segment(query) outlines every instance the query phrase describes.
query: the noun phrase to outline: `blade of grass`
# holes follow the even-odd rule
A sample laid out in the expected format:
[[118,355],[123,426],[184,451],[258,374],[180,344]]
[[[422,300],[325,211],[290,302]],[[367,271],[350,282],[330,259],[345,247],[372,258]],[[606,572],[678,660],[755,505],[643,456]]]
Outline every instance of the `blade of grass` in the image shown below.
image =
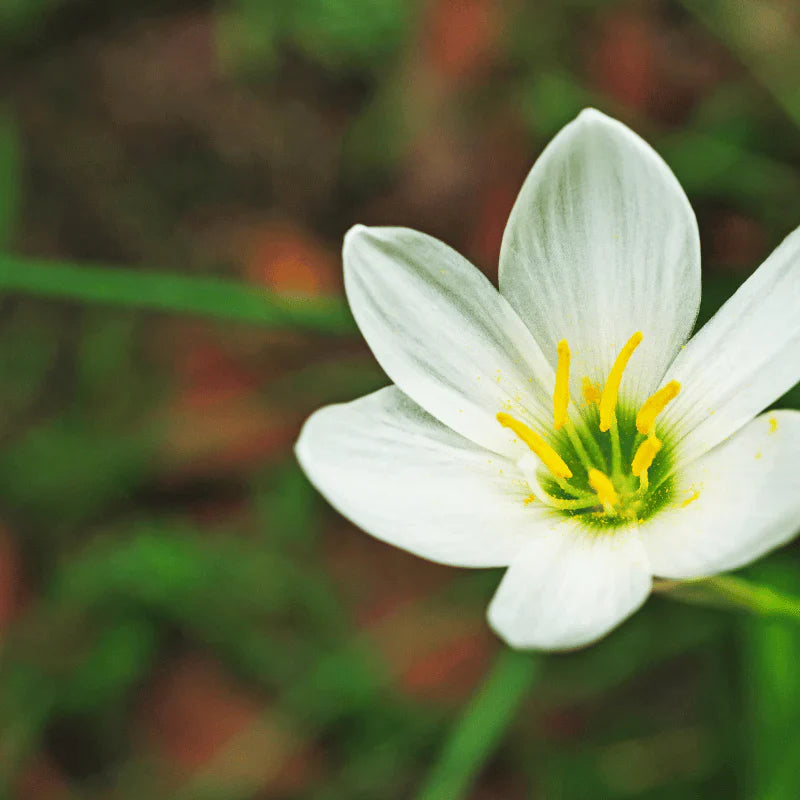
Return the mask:
[[418,800],[459,800],[469,789],[480,770],[497,746],[513,719],[528,691],[540,673],[540,660],[533,655],[504,649],[483,685],[467,707],[452,732],[418,796]]
[[[782,619],[760,620],[746,619],[741,622],[740,631],[741,680],[744,697],[744,741],[748,765],[745,784],[746,795],[754,800],[795,800],[800,794],[800,774],[796,768],[800,740],[797,734],[797,717],[800,710],[800,685],[797,680],[796,666],[800,657],[800,629]],[[795,593],[800,589],[795,563],[773,561],[755,565],[753,571],[758,578],[783,591]]]
[[339,300],[315,298],[292,298],[277,296],[265,290],[222,278],[185,276],[146,270],[138,270],[45,261],[0,254],[0,290],[59,299],[203,316],[234,322],[247,323],[268,327],[285,327],[327,333],[349,333],[356,328],[344,303]]
[[730,575],[719,575],[714,577],[687,581],[661,581],[654,585],[654,590],[665,596],[687,603],[724,608],[740,609],[764,616],[779,618],[800,622],[800,597],[782,592],[765,585],[757,584],[746,579]]

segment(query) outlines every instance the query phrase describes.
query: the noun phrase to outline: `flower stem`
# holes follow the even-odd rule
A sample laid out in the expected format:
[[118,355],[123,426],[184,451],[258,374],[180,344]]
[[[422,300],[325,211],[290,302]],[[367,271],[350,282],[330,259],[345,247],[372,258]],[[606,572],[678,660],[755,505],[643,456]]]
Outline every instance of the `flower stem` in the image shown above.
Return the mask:
[[541,662],[537,657],[528,653],[505,649],[500,654],[486,679],[473,698],[452,730],[416,799],[419,800],[458,800],[466,795],[484,764],[494,751],[514,718],[528,691],[539,675]]
[[658,581],[654,586],[654,591],[676,600],[692,604],[726,608],[737,608],[764,616],[778,617],[793,620],[800,623],[800,597],[777,591],[767,586],[753,583],[745,579],[729,575],[720,575],[715,577],[686,581]]

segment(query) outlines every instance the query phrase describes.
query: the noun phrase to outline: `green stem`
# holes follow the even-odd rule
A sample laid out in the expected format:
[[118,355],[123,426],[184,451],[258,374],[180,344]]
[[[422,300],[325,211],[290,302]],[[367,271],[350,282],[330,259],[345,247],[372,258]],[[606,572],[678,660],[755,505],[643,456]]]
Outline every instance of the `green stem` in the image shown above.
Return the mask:
[[612,417],[609,433],[611,438],[612,458],[612,476],[619,477],[622,473],[622,465],[621,448],[618,424],[616,414]]
[[725,608],[736,608],[760,615],[788,619],[800,623],[800,597],[777,591],[767,586],[752,583],[746,579],[729,575],[721,575],[713,577],[688,581],[660,581],[655,584],[654,591],[685,603]]
[[547,504],[557,509],[564,510],[581,510],[590,508],[599,507],[600,503],[596,495],[584,497],[578,497],[574,499],[561,499],[548,494]]
[[565,424],[565,429],[569,439],[578,457],[585,469],[587,473],[595,466],[590,457],[574,425],[570,419]]
[[458,800],[466,795],[484,764],[497,747],[540,671],[540,660],[533,655],[505,649],[498,658],[481,688],[476,693],[451,732],[438,759],[431,770],[416,800]]
[[351,333],[356,328],[344,304],[338,299],[281,297],[261,288],[221,278],[178,275],[147,270],[59,263],[0,254],[0,290],[41,296],[62,300],[73,300],[116,306],[191,314],[270,327],[290,327],[329,333]]
[[[554,479],[557,484],[565,494],[569,494],[574,498],[584,500],[593,500],[595,505],[597,504],[597,496],[593,493],[587,491],[573,486],[565,479],[555,476]],[[549,493],[548,497],[553,497]]]
[[[608,464],[606,458],[594,437],[590,434],[586,434],[585,441],[595,458],[597,466],[601,471],[608,472]],[[586,412],[581,412],[581,417],[584,424],[584,430],[588,432],[593,428],[598,429],[598,421],[592,418],[590,413]],[[576,434],[580,438],[578,431],[575,429]],[[581,438],[581,442],[584,443],[584,439]]]

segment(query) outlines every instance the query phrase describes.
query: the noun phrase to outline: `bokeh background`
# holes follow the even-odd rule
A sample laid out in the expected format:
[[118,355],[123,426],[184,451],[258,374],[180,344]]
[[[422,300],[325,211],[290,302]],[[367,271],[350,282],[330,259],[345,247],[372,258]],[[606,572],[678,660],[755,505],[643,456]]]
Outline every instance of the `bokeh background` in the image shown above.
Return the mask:
[[[465,253],[494,279],[504,221],[526,172],[549,138],[587,104],[628,122],[661,152],[683,183],[698,214],[705,258],[705,319],[800,220],[800,6],[793,0],[536,0],[138,0],[1,0],[0,22],[0,798],[393,800],[418,796],[462,711],[503,647],[485,625],[485,607],[501,573],[438,567],[373,540],[336,515],[304,480],[290,449],[304,418],[321,404],[353,398],[387,383],[348,317],[342,298],[340,242],[353,223],[409,225],[438,236]],[[784,624],[657,599],[599,645],[571,655],[534,656],[523,700],[500,729],[477,729],[488,750],[466,795],[473,800],[723,797],[796,800],[800,795],[800,631]],[[289,310],[243,321],[221,291],[213,318],[62,298],[87,293],[97,299],[127,273],[176,275],[231,281]],[[749,575],[788,590],[800,590],[798,549],[790,547],[750,569]],[[444,781],[425,798],[456,798]],[[77,263],[98,267],[80,280],[68,270]],[[800,406],[797,390],[782,404]]]

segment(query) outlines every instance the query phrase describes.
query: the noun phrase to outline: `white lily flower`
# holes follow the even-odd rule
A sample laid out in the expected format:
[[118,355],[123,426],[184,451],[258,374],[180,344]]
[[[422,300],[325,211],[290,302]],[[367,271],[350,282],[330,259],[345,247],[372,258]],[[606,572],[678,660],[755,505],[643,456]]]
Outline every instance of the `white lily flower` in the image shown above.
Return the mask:
[[562,649],[584,645],[607,633],[646,601],[654,576],[686,580],[740,567],[790,539],[800,527],[800,412],[780,411],[753,418],[800,379],[800,230],[794,231],[689,343],[700,300],[700,251],[696,220],[684,192],[663,160],[627,127],[594,110],[584,111],[555,137],[532,168],[510,216],[500,254],[499,293],[474,266],[440,241],[409,229],[354,227],[344,239],[345,288],[353,314],[375,356],[395,385],[354,401],[321,409],[306,422],[297,445],[297,457],[310,479],[335,508],[371,535],[430,560],[462,567],[509,567],[488,610],[489,623],[512,647]]

